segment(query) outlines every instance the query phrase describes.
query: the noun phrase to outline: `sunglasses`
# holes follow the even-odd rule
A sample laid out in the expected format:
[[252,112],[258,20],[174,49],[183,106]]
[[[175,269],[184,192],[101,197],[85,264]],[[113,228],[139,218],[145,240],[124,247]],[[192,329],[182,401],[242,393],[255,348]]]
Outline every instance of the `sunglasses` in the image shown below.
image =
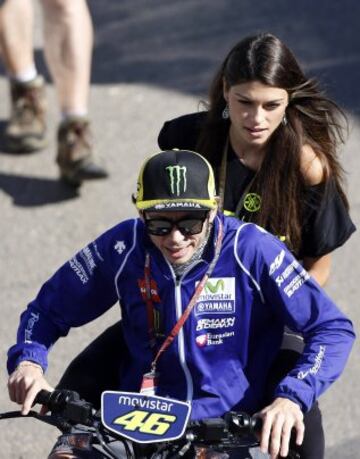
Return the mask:
[[165,236],[169,234],[176,228],[180,231],[182,235],[186,236],[200,234],[203,228],[203,225],[208,216],[208,212],[203,213],[205,214],[194,216],[186,216],[181,218],[177,220],[173,220],[161,217],[161,218],[145,218],[145,225],[149,234],[156,236]]

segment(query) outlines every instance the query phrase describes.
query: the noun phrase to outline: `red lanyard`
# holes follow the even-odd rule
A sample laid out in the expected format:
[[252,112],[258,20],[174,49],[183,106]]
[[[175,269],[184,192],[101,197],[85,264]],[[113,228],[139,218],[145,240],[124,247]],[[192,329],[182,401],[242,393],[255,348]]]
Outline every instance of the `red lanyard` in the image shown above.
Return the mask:
[[[160,357],[169,347],[182,328],[188,318],[200,295],[207,281],[211,275],[219,257],[221,249],[223,236],[223,226],[221,220],[219,220],[219,229],[215,249],[215,254],[213,259],[211,262],[207,271],[197,286],[195,291],[188,305],[180,318],[174,326],[170,333],[156,354],[151,366],[151,371],[155,373],[157,361]],[[150,347],[154,348],[155,344],[154,323],[154,306],[152,300],[151,293],[150,270],[150,256],[147,252],[146,256],[144,273],[145,277],[146,300],[148,320],[148,324],[150,341]]]
[[149,253],[146,253],[145,265],[144,272],[145,285],[146,297],[147,315],[148,323],[148,328],[150,343],[150,347],[153,349],[156,343],[155,333],[154,326],[154,306],[152,300],[151,288],[150,273],[150,257]]

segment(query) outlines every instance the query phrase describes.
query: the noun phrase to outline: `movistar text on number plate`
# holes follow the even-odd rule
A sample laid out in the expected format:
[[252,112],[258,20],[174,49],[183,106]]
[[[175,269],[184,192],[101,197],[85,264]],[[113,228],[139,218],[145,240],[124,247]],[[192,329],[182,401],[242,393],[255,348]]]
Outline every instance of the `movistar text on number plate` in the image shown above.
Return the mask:
[[144,394],[126,392],[104,391],[102,395],[101,411],[102,423],[111,431],[126,438],[139,443],[150,443],[159,442],[177,439],[183,435],[190,415],[191,407],[188,403],[168,398],[156,396],[148,396]]

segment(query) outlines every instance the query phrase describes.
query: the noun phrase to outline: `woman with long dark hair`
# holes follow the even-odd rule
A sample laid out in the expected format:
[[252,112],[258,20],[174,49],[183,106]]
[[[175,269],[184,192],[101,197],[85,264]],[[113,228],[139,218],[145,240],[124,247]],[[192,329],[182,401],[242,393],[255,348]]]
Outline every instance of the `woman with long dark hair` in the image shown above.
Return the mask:
[[281,238],[303,263],[306,269],[323,285],[328,277],[330,269],[330,252],[344,243],[355,229],[348,215],[348,202],[343,189],[343,171],[338,158],[338,147],[344,140],[343,130],[346,125],[346,117],[342,110],[321,92],[316,81],[305,76],[291,51],[276,36],[269,34],[260,34],[243,40],[234,46],[225,59],[210,86],[208,111],[183,116],[166,123],[159,134],[159,146],[163,149],[176,148],[188,148],[199,152],[209,160],[217,172],[218,187],[222,198],[224,211],[260,225]]

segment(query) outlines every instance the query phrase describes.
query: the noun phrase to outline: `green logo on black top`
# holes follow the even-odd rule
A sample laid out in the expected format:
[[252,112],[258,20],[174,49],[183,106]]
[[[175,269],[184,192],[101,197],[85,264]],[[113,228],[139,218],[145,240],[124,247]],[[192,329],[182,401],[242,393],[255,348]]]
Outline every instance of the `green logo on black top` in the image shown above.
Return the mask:
[[187,185],[187,177],[186,179],[187,170],[186,166],[181,166],[175,165],[177,166],[169,166],[165,168],[169,173],[171,193],[178,196],[186,191]]
[[244,203],[243,205],[246,210],[250,212],[257,212],[261,207],[261,196],[256,193],[247,193],[244,199]]

